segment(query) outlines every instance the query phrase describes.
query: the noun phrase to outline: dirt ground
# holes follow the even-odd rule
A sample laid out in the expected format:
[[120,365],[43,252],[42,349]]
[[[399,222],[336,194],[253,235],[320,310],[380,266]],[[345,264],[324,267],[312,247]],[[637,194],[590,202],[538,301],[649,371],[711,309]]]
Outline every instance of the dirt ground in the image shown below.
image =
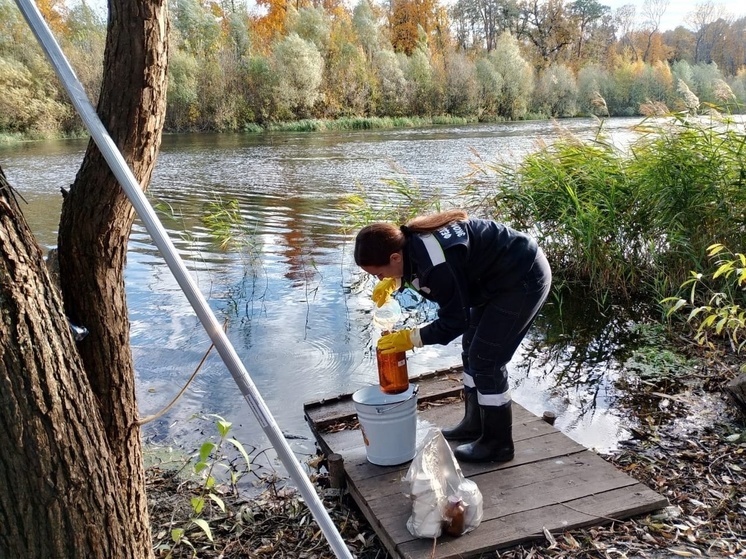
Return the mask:
[[[532,545],[498,551],[487,556],[509,559],[552,558],[746,557],[746,427],[743,419],[728,402],[721,389],[736,369],[714,367],[671,385],[640,386],[630,404],[644,410],[644,427],[635,431],[633,439],[624,442],[616,452],[602,457],[668,499],[670,505],[666,509],[630,520],[558,534],[548,534]],[[258,494],[248,497],[219,485],[212,491],[218,499],[206,499],[207,504],[197,517],[192,499],[204,494],[204,485],[176,475],[174,471],[154,466],[147,470],[152,533],[157,557],[217,559],[260,558],[330,558],[335,557],[315,521],[296,491],[283,480],[270,477],[260,480]],[[390,557],[349,495],[330,489],[322,456],[309,463],[309,473],[331,517],[354,556],[363,559],[385,559]]]

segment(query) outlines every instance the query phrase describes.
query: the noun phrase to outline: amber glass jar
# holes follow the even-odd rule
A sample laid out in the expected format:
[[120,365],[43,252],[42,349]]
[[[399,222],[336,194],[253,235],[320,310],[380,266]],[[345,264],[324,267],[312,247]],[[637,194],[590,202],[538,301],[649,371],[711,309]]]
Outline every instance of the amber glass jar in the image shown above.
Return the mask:
[[[376,350],[380,389],[385,393],[390,394],[397,394],[406,391],[409,387],[409,382],[406,355],[404,351],[388,354],[382,354],[379,348]],[[389,332],[383,332],[384,335]]]
[[464,533],[465,525],[465,507],[463,501],[457,495],[451,495],[448,498],[444,514],[445,520],[445,532],[450,535],[456,537],[460,536]]

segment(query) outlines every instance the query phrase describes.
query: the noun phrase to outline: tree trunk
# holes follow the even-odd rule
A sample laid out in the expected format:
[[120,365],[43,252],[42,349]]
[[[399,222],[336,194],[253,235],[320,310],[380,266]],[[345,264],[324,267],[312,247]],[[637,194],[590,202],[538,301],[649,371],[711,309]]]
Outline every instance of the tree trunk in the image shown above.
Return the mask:
[[137,552],[139,541],[130,525],[129,505],[110,452],[95,398],[87,380],[63,311],[59,293],[47,274],[42,255],[16,203],[3,173],[0,168],[0,446],[3,450],[0,462],[0,558],[48,558],[119,557],[137,559],[144,557]]
[[[91,141],[75,181],[63,203],[58,242],[61,285],[66,313],[73,323],[86,327],[90,333],[78,346],[85,370],[96,398],[115,465],[128,502],[128,511],[138,544],[131,550],[134,556],[144,558],[152,556],[140,435],[135,394],[135,377],[130,347],[129,324],[123,275],[129,236],[135,215],[132,207],[96,146]],[[99,116],[143,189],[147,187],[155,164],[165,115],[168,19],[166,0],[110,0],[108,29],[104,63],[104,76],[98,108]]]

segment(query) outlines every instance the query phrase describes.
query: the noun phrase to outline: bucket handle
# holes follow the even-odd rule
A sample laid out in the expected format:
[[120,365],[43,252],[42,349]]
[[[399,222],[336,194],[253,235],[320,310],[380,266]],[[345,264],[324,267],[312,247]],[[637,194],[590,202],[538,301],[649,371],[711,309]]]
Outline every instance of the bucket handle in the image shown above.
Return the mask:
[[396,408],[406,403],[411,399],[416,396],[419,390],[419,385],[414,385],[412,393],[407,399],[386,408],[376,408],[376,414],[383,414]]

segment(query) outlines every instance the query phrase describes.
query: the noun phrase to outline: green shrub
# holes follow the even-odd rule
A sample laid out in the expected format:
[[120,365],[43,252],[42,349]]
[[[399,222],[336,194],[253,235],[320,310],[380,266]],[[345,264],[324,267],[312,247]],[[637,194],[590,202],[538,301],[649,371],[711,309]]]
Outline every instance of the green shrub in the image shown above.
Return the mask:
[[70,107],[56,100],[57,91],[52,82],[47,80],[45,76],[35,76],[28,68],[18,61],[0,58],[0,122],[0,130],[13,133],[44,132],[56,132],[60,127],[61,123],[68,119],[71,113]]
[[729,344],[732,351],[739,354],[746,346],[746,256],[742,253],[731,253],[723,244],[714,244],[708,248],[708,256],[714,263],[714,267],[703,273],[691,271],[691,278],[682,283],[680,290],[683,296],[674,296],[663,299],[661,303],[668,307],[667,316],[671,317],[689,311],[685,321],[693,328],[695,341],[701,345],[714,348],[716,339],[724,340]]
[[677,118],[655,125],[649,123],[639,130],[644,133],[625,153],[601,136],[587,142],[568,136],[529,155],[519,163],[476,163],[467,188],[471,206],[481,212],[536,234],[563,283],[583,285],[599,302],[612,295],[628,300],[640,296],[658,301],[687,279],[690,269],[699,270],[705,263],[707,247],[717,238],[728,246],[743,246],[746,232],[746,135],[726,119],[702,121]]

